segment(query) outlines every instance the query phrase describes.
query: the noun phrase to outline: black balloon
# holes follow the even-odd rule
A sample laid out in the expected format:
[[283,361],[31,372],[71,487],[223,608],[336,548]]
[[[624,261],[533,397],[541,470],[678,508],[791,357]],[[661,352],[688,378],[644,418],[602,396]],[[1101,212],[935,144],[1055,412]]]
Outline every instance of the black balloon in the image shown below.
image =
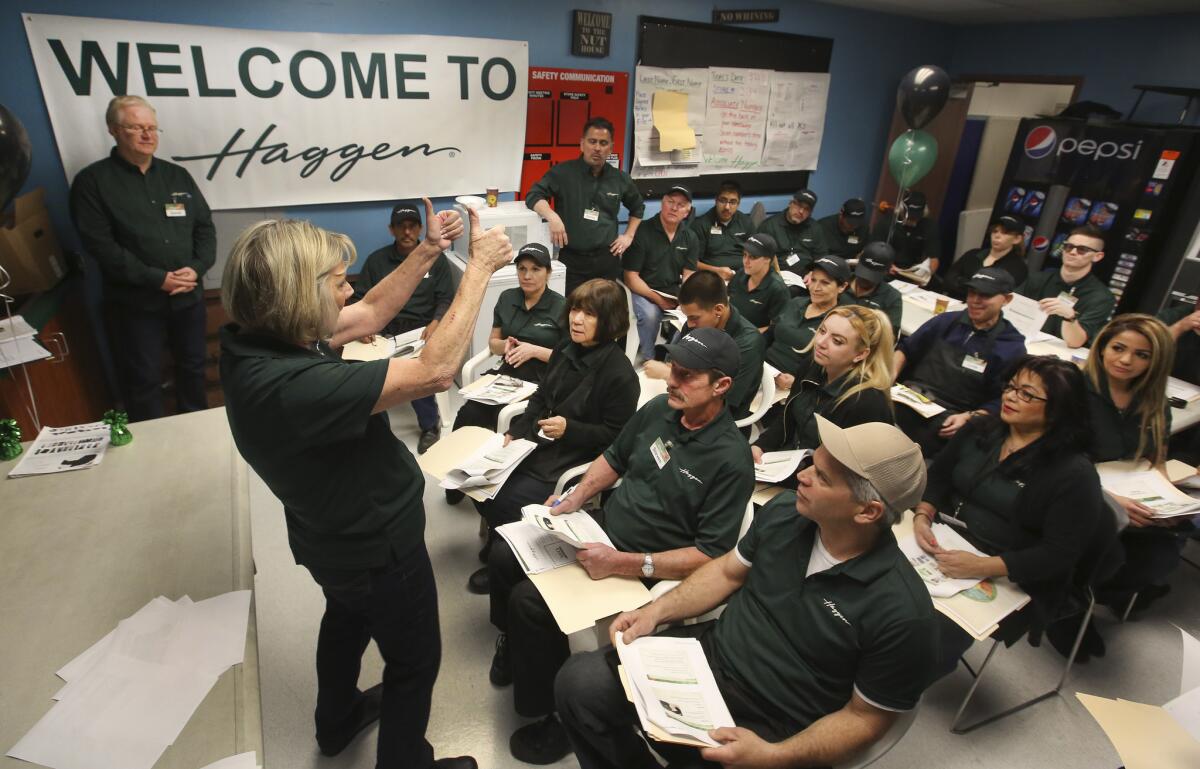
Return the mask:
[[4,106],[0,104],[0,210],[6,208],[26,180],[31,166],[32,148],[23,124]]
[[899,86],[897,96],[899,106],[908,128],[921,129],[930,123],[941,111],[949,97],[950,79],[945,70],[933,65],[923,65],[913,69],[905,75]]

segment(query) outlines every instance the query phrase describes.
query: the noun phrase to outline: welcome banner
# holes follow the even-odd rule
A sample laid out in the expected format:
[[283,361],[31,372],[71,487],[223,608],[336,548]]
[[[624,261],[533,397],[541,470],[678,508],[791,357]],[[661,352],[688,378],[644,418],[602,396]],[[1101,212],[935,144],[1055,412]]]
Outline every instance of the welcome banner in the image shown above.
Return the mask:
[[104,122],[105,106],[114,95],[141,94],[156,108],[161,135],[157,155],[188,168],[214,210],[481,193],[489,187],[518,190],[525,133],[528,73],[528,42],[470,38],[406,35],[354,35],[280,32],[33,14],[24,14],[27,34],[68,181],[85,166],[108,155],[113,143]]

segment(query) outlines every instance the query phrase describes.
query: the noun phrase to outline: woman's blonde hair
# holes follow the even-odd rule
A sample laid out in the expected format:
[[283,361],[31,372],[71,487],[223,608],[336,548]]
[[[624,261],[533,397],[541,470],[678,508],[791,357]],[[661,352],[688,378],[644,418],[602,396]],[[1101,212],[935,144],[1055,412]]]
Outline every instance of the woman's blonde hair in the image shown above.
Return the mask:
[[[1108,388],[1108,377],[1103,365],[1103,352],[1116,336],[1127,331],[1136,332],[1147,340],[1150,346],[1150,364],[1146,371],[1134,380],[1131,387],[1131,406],[1138,415],[1141,429],[1135,458],[1145,456],[1156,466],[1166,462],[1168,433],[1166,421],[1167,397],[1166,390],[1168,379],[1174,365],[1174,341],[1166,325],[1152,316],[1138,313],[1118,315],[1104,326],[1096,336],[1084,368],[1085,373],[1098,393]],[[1153,449],[1147,453],[1148,445]]]
[[222,281],[222,304],[231,319],[246,329],[268,334],[283,340],[304,345],[331,337],[336,326],[338,309],[327,279],[339,266],[352,264],[356,257],[355,246],[346,235],[330,232],[302,220],[265,220],[252,225],[241,233],[234,245],[224,269]]
[[[866,349],[867,355],[860,362],[847,373],[855,382],[834,403],[835,407],[866,389],[878,389],[887,394],[890,402],[890,390],[892,383],[893,351],[895,340],[890,322],[884,312],[858,305],[839,305],[828,311],[822,320],[822,325],[829,316],[836,315],[845,318],[852,326],[859,338],[856,353]],[[810,352],[816,344],[816,334],[802,352]]]

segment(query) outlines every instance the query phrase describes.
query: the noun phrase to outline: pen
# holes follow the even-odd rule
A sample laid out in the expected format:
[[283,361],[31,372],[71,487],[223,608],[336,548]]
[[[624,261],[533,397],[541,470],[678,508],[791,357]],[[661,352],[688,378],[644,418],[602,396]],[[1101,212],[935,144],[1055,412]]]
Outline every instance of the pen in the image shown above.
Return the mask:
[[557,507],[562,501],[573,493],[576,489],[578,484],[570,486],[556,501],[555,501],[551,507]]

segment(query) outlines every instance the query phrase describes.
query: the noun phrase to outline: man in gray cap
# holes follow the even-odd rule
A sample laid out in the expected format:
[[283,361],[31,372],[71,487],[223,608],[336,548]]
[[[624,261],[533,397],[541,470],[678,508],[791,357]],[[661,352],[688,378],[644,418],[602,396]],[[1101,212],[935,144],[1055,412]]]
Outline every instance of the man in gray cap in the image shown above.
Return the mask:
[[868,229],[865,202],[859,198],[852,198],[845,201],[838,213],[824,217],[818,221],[828,253],[847,259],[857,258],[868,241]]
[[852,303],[882,311],[889,319],[895,336],[899,336],[903,308],[902,303],[903,298],[899,291],[888,283],[890,270],[894,262],[895,254],[894,249],[884,241],[873,241],[863,248],[847,295]]
[[[755,482],[752,454],[724,402],[739,364],[739,348],[728,334],[716,328],[696,328],[667,346],[672,360],[666,394],[653,399],[633,416],[606,452],[592,462],[580,484],[561,497],[547,500],[557,513],[577,511],[588,499],[622,481],[603,507],[601,522],[615,547],[595,543],[579,550],[577,559],[593,579],[622,575],[650,580],[681,579],[733,548]],[[496,685],[514,684],[514,702],[518,714],[540,719],[517,730],[509,742],[514,757],[537,764],[556,762],[570,751],[562,726],[554,714],[554,677],[569,655],[568,642],[534,585],[529,581],[510,549],[496,547],[490,558],[491,620],[501,631],[489,678]]]
[[[422,338],[428,338],[448,309],[454,297],[455,289],[448,259],[443,252],[436,260],[395,318],[384,327],[383,333],[390,336],[425,327]],[[395,242],[377,249],[368,256],[355,284],[355,301],[361,299],[372,287],[380,282],[401,264],[421,241],[423,224],[420,212],[415,202],[402,200],[393,207],[388,228]],[[420,433],[417,450],[422,455],[440,436],[440,414],[433,395],[411,401],[417,417]]]
[[[798,491],[781,493],[757,513],[751,527],[732,551],[696,570],[683,584],[640,609],[619,615],[610,626],[614,644],[631,642],[663,625],[698,616],[727,601],[725,611],[714,622],[671,628],[662,635],[698,638],[736,726],[708,732],[720,746],[701,749],[698,758],[728,766],[828,766],[840,764],[884,736],[901,712],[913,709],[935,675],[939,626],[927,591],[899,548],[891,530],[905,509],[918,504],[927,482],[920,449],[894,426],[871,422],[844,429],[818,415],[821,444],[797,475]],[[561,669],[555,688],[559,712],[582,769],[648,769],[658,766],[633,728],[639,719],[615,675],[616,651],[609,649],[575,656]],[[655,742],[655,749],[673,765],[695,765],[696,749]]]
[[757,231],[771,236],[779,246],[778,258],[780,269],[804,275],[815,257],[829,253],[819,226],[810,216],[817,202],[817,195],[809,189],[802,189],[795,193],[785,210],[763,221]]

